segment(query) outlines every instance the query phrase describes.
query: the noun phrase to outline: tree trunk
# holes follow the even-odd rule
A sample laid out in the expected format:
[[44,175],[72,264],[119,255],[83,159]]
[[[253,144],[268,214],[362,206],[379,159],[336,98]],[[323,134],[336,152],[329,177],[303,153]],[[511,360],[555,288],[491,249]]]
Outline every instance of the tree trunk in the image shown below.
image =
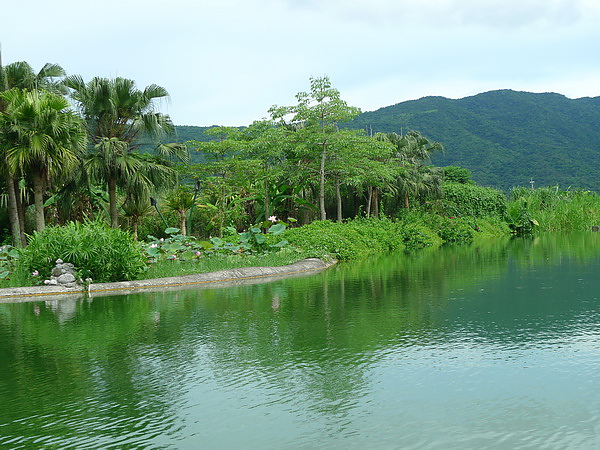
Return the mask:
[[186,221],[186,217],[185,210],[179,210],[180,220],[180,229],[181,227],[180,233],[184,236],[188,235],[187,234]]
[[407,209],[410,207],[409,202],[409,198],[408,194],[405,194],[404,199],[404,203],[403,207]]
[[8,206],[9,220],[13,241],[13,245],[16,247],[21,247],[22,244],[21,239],[21,228],[19,218],[17,203],[17,195],[15,188],[14,177],[9,173],[6,180],[8,195]]
[[20,231],[20,240],[23,247],[27,245],[25,234],[25,207],[21,199],[19,189],[19,183],[17,179],[13,179],[14,186],[13,186],[15,194]]
[[342,222],[343,217],[341,216],[343,215],[342,208],[342,201],[340,188],[340,184],[339,177],[336,177],[336,192],[337,212],[337,222]]
[[266,221],[270,217],[270,213],[269,208],[270,210],[269,199],[269,195],[268,191],[269,185],[267,180],[265,178],[264,183],[265,194],[264,197],[265,215],[265,219]]
[[118,213],[117,206],[116,183],[116,179],[110,178],[108,181],[109,208],[109,213],[110,217],[111,227],[118,228]]
[[138,241],[138,217],[134,217],[132,221],[133,236],[135,241]]
[[33,176],[34,204],[35,208],[35,218],[36,230],[39,232],[43,231],[45,227],[44,205],[43,196],[43,179],[41,173],[34,173]]
[[326,220],[325,199],[325,173],[326,151],[326,143],[323,143],[323,149],[321,159],[319,175],[320,175],[319,196],[320,216],[320,220]]
[[366,215],[368,218],[371,214],[371,206],[372,202],[373,188],[372,186],[368,186],[367,189],[368,194],[367,199],[366,211]]
[[379,193],[378,188],[374,187],[373,190],[373,215],[377,218],[379,218]]

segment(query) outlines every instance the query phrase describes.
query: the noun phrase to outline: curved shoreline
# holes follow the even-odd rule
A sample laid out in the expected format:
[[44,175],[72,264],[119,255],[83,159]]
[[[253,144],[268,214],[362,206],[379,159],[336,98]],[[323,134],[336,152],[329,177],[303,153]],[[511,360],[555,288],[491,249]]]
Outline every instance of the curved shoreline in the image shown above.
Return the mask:
[[[159,291],[203,287],[223,287],[272,281],[281,278],[319,272],[335,264],[336,261],[325,262],[317,258],[308,258],[286,266],[270,267],[247,267],[174,277],[118,282],[92,284],[86,295],[116,295],[133,293],[143,291]],[[32,286],[0,289],[0,303],[11,303],[27,301],[47,300],[55,297],[76,296],[83,296],[84,292],[81,287],[67,288],[59,286]]]

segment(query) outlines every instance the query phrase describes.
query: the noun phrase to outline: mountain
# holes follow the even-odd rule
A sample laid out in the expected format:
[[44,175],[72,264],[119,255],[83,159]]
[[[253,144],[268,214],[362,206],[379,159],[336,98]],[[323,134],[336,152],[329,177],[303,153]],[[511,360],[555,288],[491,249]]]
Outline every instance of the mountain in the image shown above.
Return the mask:
[[508,90],[498,90],[456,100],[442,97],[425,97],[418,100],[404,102],[362,114],[347,126],[354,128],[361,128],[371,132],[390,132],[405,133],[410,130],[416,130],[431,139],[442,143],[445,148],[444,154],[434,155],[433,164],[441,166],[456,165],[470,169],[473,173],[473,178],[480,184],[507,190],[515,186],[528,186],[531,179],[535,180],[535,186],[551,186],[558,185],[562,188],[575,187],[600,191],[600,97],[573,99],[554,93],[533,93]]
[[[443,97],[428,97],[400,103],[362,114],[346,126],[375,132],[390,132],[405,133],[412,129],[444,145],[446,152],[433,156],[433,164],[440,166],[457,165],[471,170],[475,181],[482,185],[494,187],[507,191],[514,186],[529,186],[532,178],[536,187],[557,185],[564,189],[571,187],[589,189],[600,193],[600,97],[571,99],[556,93],[533,93],[508,90],[496,90],[460,99],[450,99]],[[210,140],[203,132],[210,127],[177,126],[175,140],[179,142],[190,140]],[[193,162],[202,162],[201,154],[192,154]]]

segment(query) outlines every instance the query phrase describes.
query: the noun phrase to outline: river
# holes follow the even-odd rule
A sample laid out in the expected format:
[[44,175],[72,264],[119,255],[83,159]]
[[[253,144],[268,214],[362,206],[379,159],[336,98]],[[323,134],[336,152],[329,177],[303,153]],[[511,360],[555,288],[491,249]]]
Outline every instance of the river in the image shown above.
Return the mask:
[[364,448],[507,448],[600,448],[600,232],[506,240],[406,254],[395,254],[336,266],[322,273],[254,285],[9,304],[0,304],[0,446],[8,448],[258,448],[265,449]]

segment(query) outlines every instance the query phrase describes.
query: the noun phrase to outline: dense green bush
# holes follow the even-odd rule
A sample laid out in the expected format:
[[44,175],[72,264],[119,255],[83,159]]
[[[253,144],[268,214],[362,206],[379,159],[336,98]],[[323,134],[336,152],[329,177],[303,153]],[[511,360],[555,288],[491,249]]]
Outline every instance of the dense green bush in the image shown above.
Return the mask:
[[354,230],[350,230],[342,231],[341,225],[330,221],[315,221],[310,224],[297,228],[287,230],[284,234],[285,239],[292,245],[301,248],[308,256],[319,257],[331,257],[341,260],[349,260],[356,259],[364,255],[372,253],[372,251],[362,238],[362,236]]
[[129,280],[137,278],[145,269],[145,257],[139,244],[135,242],[130,234],[121,230],[111,228],[103,222],[93,222],[89,221],[84,223],[72,222],[62,226],[51,226],[40,232],[35,232],[31,238],[28,246],[21,250],[21,254],[18,260],[18,264],[30,273],[37,271],[41,279],[49,278],[57,258],[74,265],[79,275],[83,278],[90,277],[96,282],[107,282]]
[[283,236],[291,244],[316,257],[330,256],[340,260],[351,260],[360,258],[366,255],[402,249],[404,248],[402,225],[387,219],[359,218],[342,223],[337,223],[329,221],[317,221],[299,228],[288,229]]
[[372,254],[403,250],[414,250],[442,244],[442,239],[425,223],[435,215],[422,216],[417,212],[408,219],[395,221],[388,219],[360,218],[341,223],[336,223],[329,221],[318,221],[302,227],[286,230],[285,237],[290,244],[315,257],[331,256],[339,260],[353,260]]
[[445,243],[460,244],[472,243],[475,231],[472,225],[466,219],[450,217],[451,218],[444,218],[441,223],[437,231],[439,235]]
[[410,251],[417,250],[435,245],[436,241],[430,229],[421,224],[415,223],[408,223],[402,227],[402,239],[406,250]]
[[443,206],[448,216],[464,216],[479,217],[492,216],[504,218],[507,210],[506,199],[503,193],[498,190],[474,185],[457,183],[445,183],[444,187]]
[[472,185],[475,184],[472,178],[472,172],[468,169],[456,166],[447,166],[443,167],[444,181],[449,182],[463,184],[468,184]]

